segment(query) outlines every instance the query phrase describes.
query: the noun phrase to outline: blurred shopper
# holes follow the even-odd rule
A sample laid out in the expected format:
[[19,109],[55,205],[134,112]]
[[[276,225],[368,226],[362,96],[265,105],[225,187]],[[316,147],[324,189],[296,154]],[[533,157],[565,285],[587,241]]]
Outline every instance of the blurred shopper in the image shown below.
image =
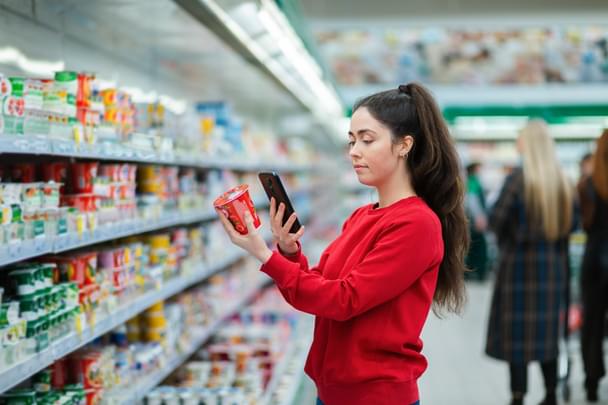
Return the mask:
[[470,247],[466,259],[466,265],[473,272],[466,272],[467,278],[483,281],[486,277],[487,265],[488,258],[487,245],[485,233],[487,228],[487,216],[485,195],[479,177],[479,173],[481,166],[477,161],[468,165],[466,169],[467,173],[466,194],[466,212],[469,219],[470,239]]
[[310,267],[298,241],[304,231],[289,234],[295,215],[282,225],[284,206],[271,201],[270,218],[272,232],[278,242],[278,250],[271,251],[249,217],[247,236],[239,235],[220,212],[220,218],[233,243],[245,249],[264,263],[261,270],[273,278],[287,301],[299,310],[316,315],[314,338],[305,369],[315,382],[319,393],[319,403],[330,405],[409,405],[419,402],[418,380],[428,365],[422,353],[421,332],[431,307],[457,311],[464,302],[464,258],[468,245],[468,233],[463,203],[464,191],[456,150],[440,111],[429,92],[418,84],[409,84],[363,98],[354,107],[348,136],[350,158],[359,181],[378,190],[379,202],[358,208],[344,223],[341,235],[327,247],[317,267]]
[[593,170],[590,176],[579,183],[578,189],[581,205],[583,227],[587,234],[587,239],[581,274],[581,280],[583,311],[583,322],[581,334],[581,345],[585,376],[585,386],[588,400],[594,402],[598,400],[598,383],[605,373],[603,343],[606,314],[608,310],[608,130],[605,130],[598,141]]
[[580,180],[583,181],[591,177],[591,176],[593,172],[593,154],[591,153],[586,153],[581,159],[579,163],[580,175]]
[[488,330],[486,352],[492,357],[509,362],[510,370],[512,404],[522,404],[527,388],[527,364],[533,361],[540,362],[545,383],[546,395],[542,405],[556,404],[558,343],[561,329],[560,314],[564,309],[568,256],[568,237],[573,221],[574,191],[556,159],[555,146],[543,121],[531,121],[521,132],[517,140],[518,151],[522,157],[522,167],[515,170],[506,179],[499,197],[489,217],[489,226],[496,234],[499,251],[498,270],[492,303]]

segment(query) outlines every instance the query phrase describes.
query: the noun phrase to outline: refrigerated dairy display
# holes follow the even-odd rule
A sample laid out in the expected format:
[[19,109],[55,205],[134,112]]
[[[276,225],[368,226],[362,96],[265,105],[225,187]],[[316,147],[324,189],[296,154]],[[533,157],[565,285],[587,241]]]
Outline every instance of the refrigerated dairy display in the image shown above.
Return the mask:
[[56,72],[53,79],[41,79],[25,77],[4,77],[0,71],[0,80],[2,84],[0,124],[0,153],[37,154],[111,160],[123,160],[136,162],[172,164],[205,168],[220,166],[243,170],[255,170],[262,167],[286,170],[306,167],[315,162],[315,156],[308,144],[291,140],[280,140],[271,132],[258,133],[246,130],[227,102],[196,103],[188,114],[174,115],[159,102],[135,105],[129,93],[115,88],[104,88],[94,74],[71,71]]
[[[70,403],[105,404],[136,403],[144,400],[146,404],[175,403],[207,403],[260,404],[272,404],[285,403],[287,388],[299,385],[297,369],[302,369],[304,349],[308,346],[313,320],[288,306],[275,288],[269,288],[260,293],[259,288],[270,280],[257,271],[257,265],[250,261],[235,267],[223,275],[211,279],[206,284],[183,293],[166,302],[157,302],[144,312],[92,343],[55,362],[32,378],[29,387],[14,389],[0,396],[0,402],[35,397],[38,404],[60,399]],[[230,316],[255,296],[255,301],[236,315]],[[197,348],[207,339],[211,340],[201,349]],[[164,379],[166,384],[155,388]],[[179,365],[192,356],[191,361]]]
[[[256,404],[275,404],[281,381],[285,382],[287,368],[295,360],[303,341],[308,342],[307,336],[311,326],[311,318],[295,311],[285,303],[279,292],[274,287],[266,290],[253,304],[242,311],[236,316],[213,337],[210,343],[197,352],[193,360],[185,364],[167,380],[168,384],[159,387],[146,395],[146,403],[151,404],[179,400],[183,403],[197,403],[201,401],[205,403]],[[297,386],[299,381],[293,380],[293,385]]]
[[[225,100],[193,102],[187,77],[171,82],[173,96],[184,90],[189,103],[179,115],[162,96],[145,101],[125,84],[158,83],[159,88],[145,88],[148,94],[166,93],[167,85],[153,72],[123,65],[119,55],[92,43],[87,51],[69,49],[74,43],[71,28],[64,31],[68,65],[50,69],[44,73],[31,73],[3,63],[0,75],[0,259],[0,402],[97,404],[102,403],[135,403],[149,393],[199,350],[205,341],[223,329],[224,322],[256,296],[269,281],[246,260],[247,254],[230,244],[212,206],[213,199],[236,184],[247,184],[263,224],[268,224],[268,201],[256,177],[259,171],[279,171],[301,221],[306,224],[320,212],[329,212],[336,206],[319,197],[319,189],[330,186],[319,182],[328,171],[318,164],[324,154],[306,137],[278,137],[276,118],[247,111],[249,119],[239,116]],[[299,342],[275,349],[265,367],[274,367],[275,374],[264,373],[259,403],[276,403],[288,375],[308,338],[297,338],[305,323],[293,314],[270,315],[287,323],[290,341]],[[23,25],[34,34],[14,47],[29,55],[28,40],[32,48],[44,47],[44,35],[35,30],[43,25],[42,17],[34,16]],[[102,74],[73,70],[74,65],[95,69],[96,62]],[[248,320],[243,332],[246,336],[260,320]],[[267,329],[283,330],[282,322],[270,322]],[[8,7],[7,19],[22,19]],[[96,59],[94,53],[102,49],[108,54]],[[201,100],[218,97],[200,92]],[[17,29],[18,24],[11,20],[7,30]],[[244,326],[245,315],[237,317]],[[99,79],[111,75],[112,81]]]
[[[15,156],[3,160],[0,193],[2,220],[0,227],[0,265],[8,266],[0,273],[3,303],[0,319],[0,382],[0,393],[18,384],[54,362],[141,312],[155,302],[169,297],[204,280],[245,256],[229,244],[211,206],[212,199],[231,185],[247,182],[251,185],[253,199],[265,224],[268,218],[263,211],[269,203],[261,193],[256,174],[219,165],[212,170],[174,165],[111,163],[50,158],[33,159],[27,164]],[[287,186],[293,187],[294,201],[303,219],[311,212],[305,187],[311,174],[301,168],[285,176]],[[183,359],[173,358],[176,367]]]

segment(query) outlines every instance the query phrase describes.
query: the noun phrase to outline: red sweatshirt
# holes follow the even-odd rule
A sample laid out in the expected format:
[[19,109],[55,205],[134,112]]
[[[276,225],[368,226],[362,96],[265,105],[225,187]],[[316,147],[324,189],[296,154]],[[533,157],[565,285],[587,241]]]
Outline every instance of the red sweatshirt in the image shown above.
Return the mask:
[[307,373],[316,383],[320,399],[327,405],[408,405],[419,399],[417,380],[427,367],[427,361],[421,353],[422,345],[420,335],[432,303],[439,268],[443,255],[441,224],[432,210],[419,197],[410,197],[384,208],[376,209],[371,204],[357,209],[344,224],[342,234],[326,248],[317,267],[309,268],[306,257],[300,253],[286,257],[276,251],[262,267],[262,271],[272,277],[287,301],[297,309],[316,315],[314,338],[305,369]]

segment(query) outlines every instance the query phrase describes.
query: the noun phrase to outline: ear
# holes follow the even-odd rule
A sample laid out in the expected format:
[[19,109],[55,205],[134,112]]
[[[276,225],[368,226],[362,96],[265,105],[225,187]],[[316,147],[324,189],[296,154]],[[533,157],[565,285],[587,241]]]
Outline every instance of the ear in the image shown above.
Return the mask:
[[411,135],[406,135],[402,138],[402,142],[398,145],[398,151],[399,155],[403,157],[407,155],[411,150],[415,141]]

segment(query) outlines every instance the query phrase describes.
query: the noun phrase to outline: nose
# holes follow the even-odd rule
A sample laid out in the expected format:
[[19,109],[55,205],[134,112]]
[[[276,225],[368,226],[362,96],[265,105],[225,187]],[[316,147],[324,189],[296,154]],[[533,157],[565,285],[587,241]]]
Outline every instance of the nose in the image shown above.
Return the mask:
[[356,141],[355,144],[351,147],[349,151],[349,155],[351,158],[355,157],[359,157],[361,156],[358,150],[358,149]]

